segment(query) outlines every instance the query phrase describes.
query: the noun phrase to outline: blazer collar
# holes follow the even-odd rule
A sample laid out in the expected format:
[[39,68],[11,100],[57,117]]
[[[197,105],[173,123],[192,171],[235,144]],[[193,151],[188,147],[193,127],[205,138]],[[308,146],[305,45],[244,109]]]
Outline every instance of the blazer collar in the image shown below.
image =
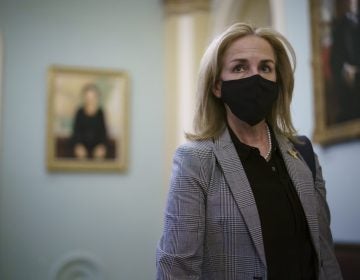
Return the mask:
[[[247,225],[252,239],[262,262],[266,265],[265,253],[261,229],[261,224],[254,196],[250,185],[231,139],[228,129],[225,128],[222,134],[214,142],[214,153],[224,173],[225,178],[228,184],[240,211]],[[311,172],[302,158],[299,154],[295,152],[294,147],[288,139],[281,135],[275,134],[276,138],[288,172],[298,193],[309,227],[315,250],[319,253],[319,233],[317,216],[316,201],[313,178]]]

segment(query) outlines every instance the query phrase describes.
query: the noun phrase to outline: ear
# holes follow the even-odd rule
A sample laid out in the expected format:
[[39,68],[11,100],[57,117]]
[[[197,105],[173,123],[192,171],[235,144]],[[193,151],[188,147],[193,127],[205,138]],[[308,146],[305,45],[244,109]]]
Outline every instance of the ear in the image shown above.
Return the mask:
[[218,81],[213,88],[213,94],[218,98],[222,97],[221,96],[221,81]]

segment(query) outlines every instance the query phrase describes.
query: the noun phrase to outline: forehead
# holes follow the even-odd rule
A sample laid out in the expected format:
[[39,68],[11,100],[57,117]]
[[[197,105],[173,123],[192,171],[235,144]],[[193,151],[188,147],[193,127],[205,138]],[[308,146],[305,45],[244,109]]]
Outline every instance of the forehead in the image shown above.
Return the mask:
[[253,58],[266,59],[270,59],[275,61],[275,55],[272,47],[268,41],[260,37],[253,35],[247,35],[247,36],[239,38],[232,42],[228,47],[224,54],[224,60],[225,62],[230,59],[248,59]]
[[96,97],[98,96],[98,92],[96,90],[92,89],[86,89],[88,90],[84,91],[84,94],[87,98],[88,96],[93,97],[93,96]]

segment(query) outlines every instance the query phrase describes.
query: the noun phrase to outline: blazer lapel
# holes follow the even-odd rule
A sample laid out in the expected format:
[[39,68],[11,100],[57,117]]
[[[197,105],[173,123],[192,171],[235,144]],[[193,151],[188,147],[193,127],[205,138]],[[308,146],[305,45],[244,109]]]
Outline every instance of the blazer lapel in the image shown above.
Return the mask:
[[316,251],[319,255],[319,233],[316,204],[316,197],[313,178],[311,172],[306,163],[299,153],[295,149],[291,142],[287,138],[277,135],[276,136],[277,140],[288,172],[300,199],[308,224],[312,240]]
[[223,171],[224,175],[240,211],[248,227],[250,234],[260,258],[266,267],[266,261],[262,235],[260,219],[251,187],[248,180],[235,148],[231,140],[231,138],[227,129],[226,128],[222,135],[214,143],[215,147],[214,152],[217,159]]

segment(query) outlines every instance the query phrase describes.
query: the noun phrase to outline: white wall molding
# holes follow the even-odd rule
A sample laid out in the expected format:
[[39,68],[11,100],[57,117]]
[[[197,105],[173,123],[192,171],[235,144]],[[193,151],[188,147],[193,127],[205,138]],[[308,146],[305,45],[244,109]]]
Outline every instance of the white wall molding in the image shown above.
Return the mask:
[[178,70],[177,74],[178,86],[178,126],[179,128],[177,137],[180,144],[185,141],[184,131],[192,131],[192,126],[194,103],[195,81],[194,76],[196,76],[196,72],[194,68],[194,35],[194,20],[192,16],[188,14],[179,16],[178,29],[177,33],[179,45],[179,49],[177,55],[177,60]]
[[165,125],[165,165],[164,180],[166,187],[168,184],[174,151],[178,145],[186,141],[184,132],[192,132],[195,101],[196,85],[199,64],[206,44],[208,42],[210,21],[210,0],[195,1],[171,0],[164,1],[165,21],[165,73],[166,87],[165,106],[166,110]]
[[164,0],[165,6],[165,10],[167,15],[172,14],[187,14],[198,11],[208,11],[210,6],[210,1],[208,0]]
[[3,68],[4,58],[3,60],[4,54],[3,56],[4,48],[2,32],[0,30],[0,156],[2,153],[2,146],[3,136],[2,132],[3,122]]
[[270,7],[271,13],[271,17],[272,27],[282,34],[285,34],[286,30],[285,23],[285,1],[283,0],[269,0]]
[[240,20],[240,12],[246,0],[213,0],[212,6],[213,16],[213,35],[215,36],[223,31],[230,24]]

